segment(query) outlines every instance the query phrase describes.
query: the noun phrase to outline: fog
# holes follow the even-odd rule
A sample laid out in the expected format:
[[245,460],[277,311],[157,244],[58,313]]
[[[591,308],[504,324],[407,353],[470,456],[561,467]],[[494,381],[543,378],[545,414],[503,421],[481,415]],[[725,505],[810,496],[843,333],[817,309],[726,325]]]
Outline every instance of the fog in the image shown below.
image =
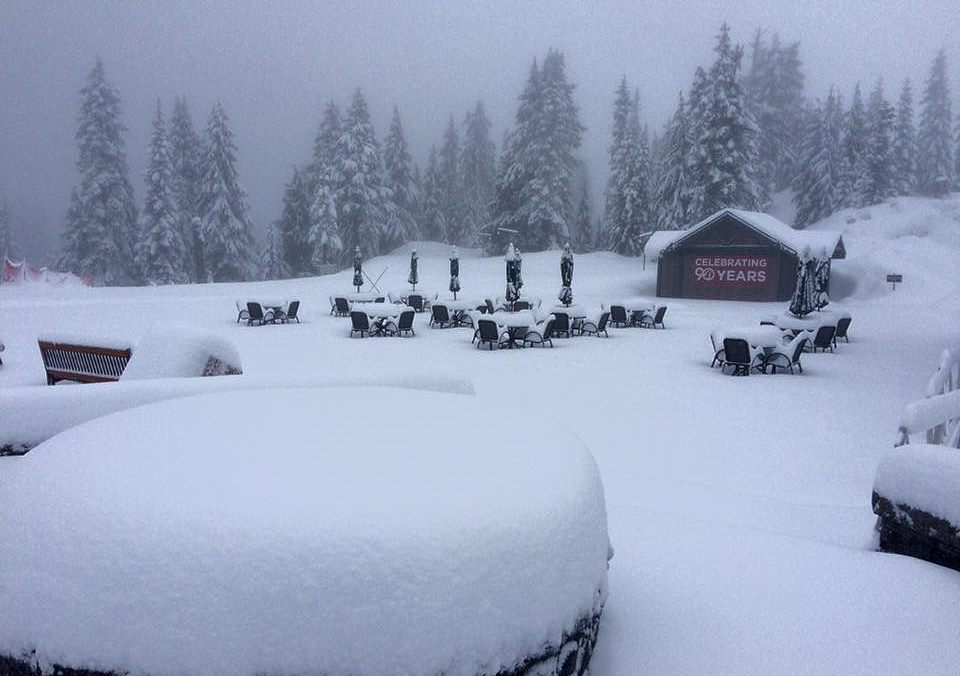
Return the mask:
[[553,46],[564,52],[586,130],[581,151],[591,173],[596,208],[604,180],[613,91],[622,75],[640,89],[643,119],[658,130],[675,106],[677,91],[688,89],[695,66],[711,62],[714,37],[725,19],[736,41],[747,44],[757,27],[778,32],[784,41],[800,40],[809,97],[821,95],[833,83],[848,97],[855,83],[885,78],[889,98],[894,98],[904,76],[920,86],[936,50],[945,46],[955,95],[960,71],[960,14],[954,1],[737,2],[525,1],[437,1],[259,2],[154,0],[137,2],[4,0],[0,5],[0,190],[10,205],[15,237],[36,261],[57,246],[71,188],[77,183],[74,136],[81,87],[98,54],[103,59],[108,79],[120,91],[131,179],[140,197],[150,125],[157,96],[168,112],[176,95],[186,96],[196,128],[202,130],[212,103],[220,98],[228,112],[239,150],[239,168],[257,230],[279,215],[282,191],[294,165],[307,161],[322,106],[331,99],[345,104],[353,89],[360,86],[368,97],[378,135],[383,138],[394,103],[399,107],[414,157],[421,165],[432,142],[438,140],[451,113],[459,121],[478,98],[485,102],[498,144],[512,120],[518,95],[531,61]]

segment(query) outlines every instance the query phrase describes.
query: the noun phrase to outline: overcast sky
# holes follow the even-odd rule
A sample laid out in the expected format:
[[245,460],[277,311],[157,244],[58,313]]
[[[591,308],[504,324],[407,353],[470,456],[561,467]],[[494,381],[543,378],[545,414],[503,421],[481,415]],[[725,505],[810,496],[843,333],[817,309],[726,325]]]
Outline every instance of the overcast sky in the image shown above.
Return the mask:
[[879,76],[886,79],[891,100],[908,75],[919,86],[937,49],[946,47],[955,102],[960,71],[960,12],[957,0],[733,2],[690,0],[683,2],[620,0],[377,1],[373,0],[310,1],[168,0],[55,2],[34,0],[0,0],[0,190],[7,198],[20,229],[33,228],[38,234],[19,233],[34,256],[46,233],[60,232],[71,188],[76,184],[74,137],[80,89],[98,54],[104,61],[108,80],[120,90],[131,179],[140,198],[147,142],[157,96],[168,111],[176,94],[186,96],[196,126],[202,130],[212,103],[220,98],[229,114],[239,150],[240,171],[258,231],[279,214],[282,189],[294,165],[306,162],[322,107],[330,98],[345,104],[354,88],[361,87],[368,97],[378,135],[382,140],[393,105],[398,104],[415,159],[421,163],[452,113],[458,121],[479,97],[486,103],[498,145],[515,112],[516,100],[532,59],[554,46],[564,52],[586,130],[583,149],[598,193],[604,179],[612,93],[622,74],[640,88],[644,119],[658,129],[672,112],[678,90],[688,88],[695,66],[710,63],[714,38],[722,21],[730,22],[735,40],[746,43],[757,27],[779,32],[783,40],[799,40],[810,95],[821,95],[832,82],[847,95],[859,79],[867,90]]

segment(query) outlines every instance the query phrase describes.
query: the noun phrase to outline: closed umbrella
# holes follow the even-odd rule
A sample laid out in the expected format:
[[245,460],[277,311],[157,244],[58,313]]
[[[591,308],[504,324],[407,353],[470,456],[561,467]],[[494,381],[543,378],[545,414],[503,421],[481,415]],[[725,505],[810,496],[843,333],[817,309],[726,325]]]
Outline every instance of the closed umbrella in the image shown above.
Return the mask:
[[561,257],[560,267],[562,286],[558,298],[564,306],[568,306],[573,302],[572,289],[572,283],[574,263],[572,251],[568,242]]
[[459,275],[459,261],[457,249],[454,245],[451,250],[450,265],[450,277],[449,290],[454,294],[454,300],[456,300],[456,293],[460,290]]
[[353,263],[354,267],[353,284],[356,287],[358,294],[363,284],[362,260],[359,246],[355,246]]
[[518,298],[520,294],[520,290],[523,286],[522,271],[522,255],[518,245],[515,250],[515,279],[514,281]]
[[517,253],[512,242],[508,246],[505,256],[506,268],[506,299],[508,303],[512,303],[518,299],[518,291],[517,280],[518,276]]
[[418,255],[415,249],[411,252],[410,271],[408,281],[412,286],[412,290],[415,291],[415,287],[418,282]]
[[809,248],[805,248],[799,257],[797,273],[797,284],[788,311],[793,315],[800,318],[804,317],[816,309],[816,301],[813,276],[810,269],[811,256]]
[[815,276],[815,282],[816,304],[818,310],[828,305],[830,301],[828,294],[831,268],[831,261],[824,250],[821,257],[817,260]]

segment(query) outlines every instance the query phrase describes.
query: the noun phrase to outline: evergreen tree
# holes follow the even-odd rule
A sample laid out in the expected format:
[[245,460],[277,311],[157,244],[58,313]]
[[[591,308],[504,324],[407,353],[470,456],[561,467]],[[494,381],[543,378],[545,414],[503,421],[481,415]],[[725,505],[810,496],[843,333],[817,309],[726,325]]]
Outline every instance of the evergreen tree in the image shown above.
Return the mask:
[[623,77],[616,90],[613,109],[613,122],[611,142],[609,149],[609,174],[606,192],[605,213],[606,229],[608,233],[619,233],[625,229],[625,209],[623,188],[628,179],[628,173],[632,160],[633,148],[629,126],[632,107],[632,100],[626,78]]
[[77,194],[77,214],[71,214],[66,241],[65,260],[73,271],[105,285],[130,283],[136,279],[136,263],[133,253],[137,230],[137,211],[130,182],[122,133],[125,129],[120,119],[120,102],[118,92],[106,81],[102,62],[98,58],[80,95],[82,99],[79,127],[76,136],[79,152],[77,167],[82,179]]
[[915,191],[917,158],[916,135],[913,116],[913,97],[911,83],[908,79],[904,81],[898,103],[893,141],[893,189],[895,194],[902,195],[910,195]]
[[260,258],[259,271],[261,280],[270,280],[283,279],[289,277],[289,270],[286,266],[276,232],[277,224],[270,222],[267,227],[265,246]]
[[320,271],[325,266],[337,263],[344,260],[345,253],[339,230],[333,191],[329,176],[326,172],[321,172],[320,176],[327,175],[327,178],[322,178],[318,181],[309,213],[310,227],[308,237],[311,250],[311,265],[314,271]]
[[236,165],[236,149],[226,114],[221,103],[217,102],[212,109],[207,126],[201,166],[201,193],[199,199],[199,208],[203,230],[203,257],[208,279],[215,281],[239,281],[251,278],[255,267],[253,250],[255,245],[252,228],[247,209],[245,193],[240,185]]
[[692,177],[690,171],[689,162],[692,152],[691,130],[688,112],[681,92],[677,108],[668,126],[660,169],[660,175],[656,190],[656,230],[675,230],[691,225],[691,189]]
[[463,217],[465,240],[472,244],[476,243],[478,235],[490,222],[496,175],[496,147],[490,136],[491,123],[486,115],[483,103],[478,101],[473,111],[468,112],[464,121],[464,139],[460,162],[460,171],[463,190]]
[[571,226],[570,242],[576,252],[583,253],[588,252],[594,249],[594,239],[589,178],[586,162],[579,161],[575,180],[574,201],[574,216]]
[[803,93],[804,82],[799,55],[799,42],[783,46],[775,33],[769,45],[763,40],[762,31],[758,31],[752,46],[751,68],[745,82],[751,111],[757,123],[758,178],[765,192],[781,190],[790,184],[795,172],[796,157],[802,129]]
[[694,215],[695,221],[725,207],[760,209],[766,201],[766,196],[757,179],[756,125],[747,106],[739,75],[743,48],[731,44],[728,25],[723,24],[715,49],[717,57],[709,72],[705,96],[698,95],[701,116],[698,122],[694,170],[697,180],[702,182],[702,203],[696,205],[701,211]]
[[940,50],[932,65],[921,102],[922,108],[917,140],[918,150],[917,187],[921,194],[932,196],[945,196],[955,185],[955,167],[953,153],[953,141],[951,131],[952,117],[946,70],[946,59],[944,51]]
[[463,185],[460,172],[460,148],[459,135],[452,116],[448,123],[438,155],[439,187],[439,204],[446,227],[447,242],[456,245],[469,245],[464,219]]
[[864,172],[858,179],[858,193],[865,204],[879,203],[895,194],[894,181],[894,171],[893,138],[896,114],[892,106],[884,97],[882,80],[879,80],[871,93],[867,112],[866,141],[864,157]]
[[58,267],[65,270],[78,271],[82,269],[85,258],[89,252],[89,241],[81,202],[78,189],[74,188],[71,193],[70,204],[66,215],[63,239],[62,254],[58,261]]
[[558,246],[569,238],[569,224],[572,220],[572,182],[576,169],[575,153],[580,144],[583,130],[573,98],[574,86],[567,81],[564,58],[560,52],[550,49],[540,70],[534,61],[527,84],[520,98],[514,131],[510,134],[506,143],[497,182],[493,225],[496,230],[488,246],[495,251],[502,251],[507,239],[513,239],[525,249],[539,250]]
[[709,213],[706,201],[706,187],[709,177],[706,173],[707,163],[704,158],[707,149],[699,145],[699,140],[704,137],[707,124],[710,85],[706,71],[701,67],[697,67],[689,95],[688,119],[690,143],[689,148],[689,155],[686,162],[690,178],[690,185],[688,193],[688,223],[680,227],[688,227]]
[[442,183],[439,166],[438,153],[435,144],[430,150],[427,167],[422,181],[421,222],[421,228],[422,237],[430,241],[443,242],[447,240],[447,233],[442,206]]
[[390,214],[389,191],[383,184],[380,149],[373,130],[366,101],[361,91],[357,89],[354,93],[343,124],[342,132],[334,148],[333,184],[339,219],[340,236],[344,246],[345,261],[351,258],[355,247],[359,246],[364,256],[368,257],[380,254],[384,237],[385,225]]
[[335,102],[330,101],[326,106],[314,141],[312,159],[310,166],[309,177],[310,188],[314,188],[312,184],[322,172],[337,165],[336,152],[337,145],[343,130],[340,112]]
[[294,166],[293,177],[284,190],[282,215],[276,225],[279,235],[278,249],[284,263],[290,274],[296,277],[309,275],[314,272],[313,260],[314,248],[310,240],[310,234],[312,226],[311,207],[313,200],[304,172]]
[[815,111],[808,114],[800,150],[799,170],[794,182],[795,194],[793,200],[796,207],[795,227],[803,227],[828,216],[841,206],[842,196],[840,192],[846,166],[842,144],[845,122],[841,102],[832,87],[825,104],[818,103]]
[[169,133],[170,159],[172,171],[172,187],[175,204],[177,225],[186,249],[187,271],[192,281],[205,282],[206,273],[202,266],[202,229],[200,225],[198,206],[201,187],[200,168],[201,141],[194,128],[185,100],[177,97],[171,118]]
[[649,151],[646,130],[641,128],[639,120],[639,97],[635,95],[631,103],[626,132],[622,142],[623,146],[624,169],[620,178],[621,183],[615,188],[619,192],[622,207],[621,222],[610,229],[610,249],[624,255],[636,256],[643,252],[643,233],[650,227],[651,209],[649,177]]
[[844,168],[840,188],[840,207],[860,207],[865,205],[865,197],[862,192],[863,178],[866,174],[867,121],[859,82],[855,87],[850,107],[846,115],[846,126],[843,138],[844,158]]
[[176,284],[189,282],[189,262],[186,248],[178,223],[171,158],[171,152],[161,106],[158,99],[149,150],[149,159],[145,175],[146,195],[136,252],[143,280],[150,285]]
[[388,238],[387,246],[389,250],[403,243],[419,238],[418,224],[415,218],[417,194],[413,173],[413,166],[398,110],[395,105],[391,123],[384,147],[385,182],[392,194],[392,200],[395,207],[395,219],[398,227],[396,234]]

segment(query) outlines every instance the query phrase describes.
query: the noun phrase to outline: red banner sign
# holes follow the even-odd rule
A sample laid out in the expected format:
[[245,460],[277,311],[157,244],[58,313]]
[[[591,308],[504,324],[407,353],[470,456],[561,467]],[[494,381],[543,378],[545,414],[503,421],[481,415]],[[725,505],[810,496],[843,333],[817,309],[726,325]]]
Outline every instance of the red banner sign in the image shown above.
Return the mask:
[[761,287],[770,282],[770,260],[768,255],[748,254],[731,254],[719,255],[705,254],[695,256],[689,259],[687,276],[695,285],[708,286]]

